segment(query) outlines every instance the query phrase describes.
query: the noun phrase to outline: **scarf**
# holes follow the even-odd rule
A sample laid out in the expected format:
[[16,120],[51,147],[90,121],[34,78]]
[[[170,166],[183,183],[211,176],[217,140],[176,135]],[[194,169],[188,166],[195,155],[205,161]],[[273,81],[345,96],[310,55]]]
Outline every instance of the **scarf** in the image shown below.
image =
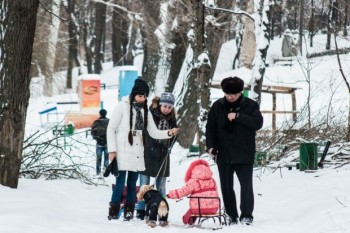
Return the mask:
[[168,123],[172,120],[171,119],[170,113],[168,116],[163,115],[158,109],[151,108],[149,109],[152,114],[158,121],[158,123],[157,128],[161,130],[165,130],[170,129],[170,124]]
[[136,115],[135,130],[144,130],[144,122],[143,117],[141,111],[144,107],[144,103],[140,103],[134,102],[133,105],[133,107],[136,111]]

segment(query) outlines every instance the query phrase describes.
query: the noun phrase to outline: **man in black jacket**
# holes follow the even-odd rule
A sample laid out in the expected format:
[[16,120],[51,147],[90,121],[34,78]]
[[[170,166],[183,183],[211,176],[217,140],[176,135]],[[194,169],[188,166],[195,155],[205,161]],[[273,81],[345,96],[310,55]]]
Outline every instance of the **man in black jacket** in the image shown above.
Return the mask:
[[[256,147],[255,142],[256,131],[263,127],[263,118],[257,102],[242,95],[244,84],[243,80],[237,77],[229,77],[222,80],[221,85],[223,91],[226,96],[214,102],[209,112],[206,128],[206,146],[209,154],[214,155],[218,166],[223,200],[226,212],[230,219],[230,224],[237,224],[238,220],[243,224],[251,225],[253,218],[254,201],[253,184],[253,167]],[[236,197],[233,184],[234,182],[234,172],[236,174],[241,186],[241,197],[240,206],[241,214],[239,215],[237,210]]]
[[96,157],[97,155],[96,162],[96,175],[100,175],[101,172],[102,154],[104,155],[104,169],[106,169],[109,163],[107,144],[106,132],[109,120],[106,116],[107,112],[104,108],[99,111],[100,116],[101,117],[94,121],[91,129],[91,133],[92,137],[96,140],[97,144],[96,145]]

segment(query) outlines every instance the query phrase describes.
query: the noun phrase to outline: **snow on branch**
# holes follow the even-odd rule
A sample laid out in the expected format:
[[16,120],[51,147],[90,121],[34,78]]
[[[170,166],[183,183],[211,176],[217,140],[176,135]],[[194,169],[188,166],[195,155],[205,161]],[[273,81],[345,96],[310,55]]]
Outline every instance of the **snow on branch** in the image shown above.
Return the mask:
[[204,6],[207,8],[213,10],[215,10],[227,12],[234,14],[242,15],[246,16],[252,20],[253,22],[254,20],[253,16],[252,16],[248,13],[244,11],[240,10],[232,10],[221,8],[214,7],[208,6]]
[[140,13],[130,11],[126,8],[119,5],[113,3],[107,2],[100,0],[90,0],[98,3],[106,4],[105,5],[117,8],[131,14],[140,15],[142,14]]

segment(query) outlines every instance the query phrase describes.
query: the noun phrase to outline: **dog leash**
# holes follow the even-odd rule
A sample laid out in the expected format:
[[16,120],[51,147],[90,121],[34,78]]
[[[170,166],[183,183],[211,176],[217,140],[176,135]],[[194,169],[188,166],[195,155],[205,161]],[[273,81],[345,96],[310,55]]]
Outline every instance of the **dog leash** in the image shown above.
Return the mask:
[[[175,135],[170,145],[169,146],[169,142],[168,141],[168,146],[167,153],[163,160],[158,172],[154,180],[154,184],[156,188],[156,181],[159,176],[163,166],[164,165],[166,160],[167,160],[167,156],[168,157],[173,146],[176,140],[177,136],[178,135]],[[164,175],[165,171],[165,169],[163,173]]]

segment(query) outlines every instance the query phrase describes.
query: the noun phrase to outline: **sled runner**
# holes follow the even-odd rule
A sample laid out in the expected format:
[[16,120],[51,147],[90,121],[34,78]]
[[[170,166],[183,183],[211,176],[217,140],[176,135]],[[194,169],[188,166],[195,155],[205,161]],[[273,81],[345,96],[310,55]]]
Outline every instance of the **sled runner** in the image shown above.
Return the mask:
[[[202,225],[205,221],[210,219],[214,221],[213,222],[215,226],[211,227],[210,228],[214,230],[221,229],[223,225],[227,225],[226,216],[224,212],[222,211],[221,206],[221,201],[220,197],[199,197],[191,196],[187,198],[196,198],[198,202],[198,213],[192,213],[191,216],[192,221],[194,227],[203,228],[205,229],[209,227],[203,227]],[[201,207],[200,203],[201,203],[200,199],[218,199],[219,203],[219,208],[217,213],[213,214],[205,214],[201,212]]]

